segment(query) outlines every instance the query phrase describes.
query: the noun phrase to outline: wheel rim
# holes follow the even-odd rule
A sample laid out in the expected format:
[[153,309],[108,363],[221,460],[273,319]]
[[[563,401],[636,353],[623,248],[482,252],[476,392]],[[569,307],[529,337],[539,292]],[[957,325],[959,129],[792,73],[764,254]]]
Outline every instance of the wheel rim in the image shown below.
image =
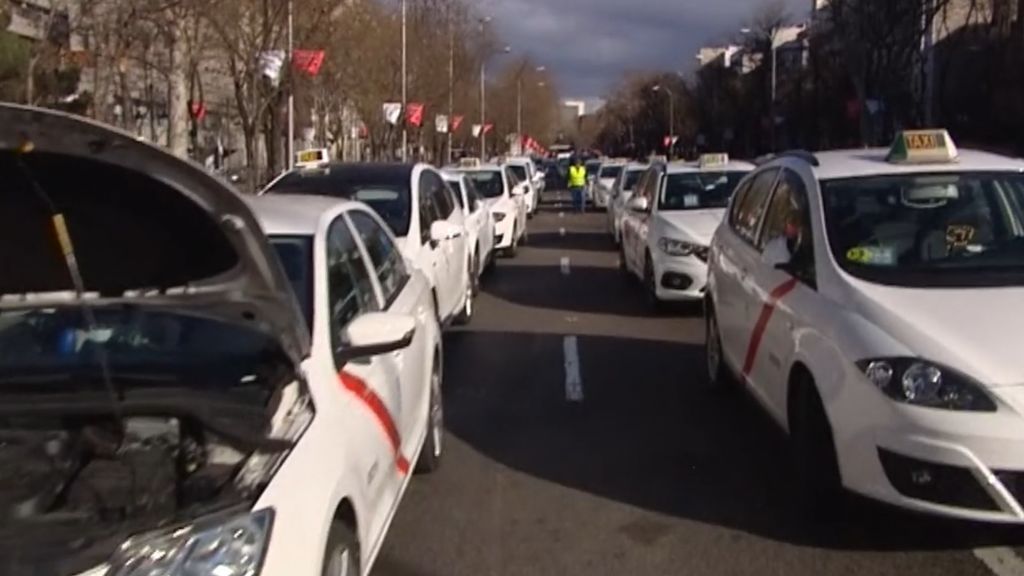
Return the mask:
[[332,551],[329,561],[327,573],[332,576],[349,576],[355,573],[351,571],[352,565],[352,552],[346,547],[342,546]]
[[714,381],[718,373],[721,360],[720,338],[718,332],[717,321],[713,313],[709,315],[706,346],[708,376]]
[[441,455],[443,446],[443,431],[444,423],[443,404],[441,398],[441,379],[439,371],[435,369],[431,377],[431,408],[430,413],[431,429],[434,457],[438,457]]
[[471,317],[473,313],[473,309],[474,289],[472,280],[467,287],[466,292],[464,308],[464,314],[467,318]]

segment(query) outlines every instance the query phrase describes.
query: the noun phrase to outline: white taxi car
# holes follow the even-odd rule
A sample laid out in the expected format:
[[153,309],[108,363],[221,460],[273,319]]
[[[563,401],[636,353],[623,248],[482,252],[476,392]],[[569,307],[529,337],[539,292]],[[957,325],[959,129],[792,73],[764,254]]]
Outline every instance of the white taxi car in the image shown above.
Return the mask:
[[593,183],[594,191],[593,199],[594,205],[598,208],[608,208],[613,196],[613,187],[622,171],[623,171],[628,163],[622,160],[611,160],[601,164],[597,172]]
[[630,163],[625,166],[612,186],[611,195],[607,208],[608,228],[617,246],[621,241],[621,225],[627,211],[626,204],[632,196],[635,187],[650,164],[640,163]]
[[716,383],[737,375],[793,440],[801,492],[809,502],[828,511],[841,488],[916,511],[983,521],[1024,523],[1024,363],[1016,319],[1024,308],[1024,161],[977,151],[957,150],[947,132],[939,130],[901,133],[892,148],[780,155],[759,168],[738,187],[726,221],[712,242],[707,300],[707,367]]
[[469,178],[491,213],[495,224],[494,233],[494,249],[502,251],[510,257],[515,257],[520,243],[526,239],[527,229],[527,209],[525,199],[525,186],[518,182],[507,166],[492,164],[469,165],[463,164],[458,170]]
[[476,275],[475,279],[478,287],[480,276],[494,263],[494,222],[489,208],[477,191],[473,182],[464,174],[453,171],[445,171],[442,176],[452,189],[465,217],[465,225],[467,233],[467,243],[470,248],[470,259],[473,264],[471,268]]
[[376,211],[391,228],[405,257],[426,274],[434,289],[439,317],[443,324],[470,322],[474,311],[475,275],[470,246],[465,235],[465,215],[454,195],[437,170],[426,164],[344,163],[323,162],[315,159],[308,164],[299,162],[294,170],[287,172],[267,186],[262,195],[293,194],[323,195],[364,202]]
[[0,495],[16,512],[5,517],[0,554],[5,573],[102,575],[153,574],[367,574],[410,479],[411,462],[436,469],[442,450],[441,342],[427,278],[406,266],[381,220],[361,204],[306,197],[253,199],[262,225],[245,200],[202,168],[110,128],[52,111],[0,105],[0,149],[6,186],[0,197],[0,260],[20,273],[0,276],[0,375],[2,379]]
[[699,301],[703,298],[707,273],[707,251],[713,234],[721,222],[727,205],[737,184],[754,166],[744,162],[730,161],[726,155],[715,154],[704,157],[698,166],[681,163],[653,163],[640,180],[632,197],[626,204],[627,210],[621,225],[621,264],[626,272],[633,274],[642,280],[648,300],[655,307],[665,301]]
[[534,176],[535,172],[532,166],[532,161],[528,158],[519,158],[517,157],[504,159],[501,164],[507,167],[514,175],[516,180],[525,189],[524,200],[526,205],[527,215],[530,219],[535,214],[539,206],[540,198],[540,191]]

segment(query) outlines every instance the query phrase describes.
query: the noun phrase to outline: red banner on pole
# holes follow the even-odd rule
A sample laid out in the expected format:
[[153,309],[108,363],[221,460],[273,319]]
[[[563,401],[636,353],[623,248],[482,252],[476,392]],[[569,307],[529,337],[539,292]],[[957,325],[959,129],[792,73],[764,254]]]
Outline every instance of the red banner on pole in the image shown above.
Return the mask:
[[487,134],[493,130],[494,126],[494,125],[490,123],[483,125],[483,134]]
[[207,111],[204,103],[200,101],[189,100],[189,111],[192,118],[196,120],[203,120],[206,115]]
[[463,122],[465,116],[457,115],[452,117],[450,127],[450,131],[453,133],[457,131]]
[[323,64],[325,57],[325,51],[321,50],[294,50],[292,54],[292,61],[295,68],[311,76],[317,76]]
[[422,125],[424,112],[424,104],[420,103],[408,103],[406,109],[406,116],[408,124],[415,127],[419,127]]

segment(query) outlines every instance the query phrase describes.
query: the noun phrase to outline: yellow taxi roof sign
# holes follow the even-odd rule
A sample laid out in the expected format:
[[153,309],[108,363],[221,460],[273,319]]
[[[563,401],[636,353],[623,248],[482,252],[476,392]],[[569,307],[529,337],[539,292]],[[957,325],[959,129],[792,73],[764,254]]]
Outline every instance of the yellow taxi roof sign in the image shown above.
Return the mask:
[[463,168],[475,168],[480,166],[481,162],[480,158],[472,157],[464,157],[459,160],[459,166]]
[[701,169],[718,168],[723,167],[729,163],[729,155],[725,153],[711,153],[707,154],[702,154],[699,159],[699,165]]
[[898,133],[886,159],[889,163],[943,163],[954,162],[958,157],[958,151],[948,131],[941,129],[929,129],[927,130],[909,130]]
[[325,148],[307,149],[296,152],[296,167],[301,168],[315,167],[323,164],[329,162],[330,158],[329,150]]

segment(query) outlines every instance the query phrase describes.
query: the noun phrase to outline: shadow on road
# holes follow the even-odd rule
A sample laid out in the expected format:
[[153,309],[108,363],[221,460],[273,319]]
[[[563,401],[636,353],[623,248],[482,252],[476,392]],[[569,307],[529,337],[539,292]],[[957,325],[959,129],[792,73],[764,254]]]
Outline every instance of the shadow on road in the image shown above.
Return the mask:
[[[786,439],[743,392],[712,390],[702,375],[702,351],[699,346],[638,339],[578,337],[585,400],[579,404],[566,402],[562,371],[537,368],[562,365],[563,337],[550,335],[459,332],[447,336],[448,372],[445,385],[447,422],[450,432],[489,458],[522,473],[611,500],[663,514],[724,527],[798,545],[848,550],[933,550],[1024,542],[1019,531],[921,517],[859,500],[838,521],[819,524],[798,514],[800,494],[794,492]],[[627,525],[619,529],[632,539],[645,537]],[[585,282],[603,279],[593,271]],[[489,366],[485,376],[478,367]]]

